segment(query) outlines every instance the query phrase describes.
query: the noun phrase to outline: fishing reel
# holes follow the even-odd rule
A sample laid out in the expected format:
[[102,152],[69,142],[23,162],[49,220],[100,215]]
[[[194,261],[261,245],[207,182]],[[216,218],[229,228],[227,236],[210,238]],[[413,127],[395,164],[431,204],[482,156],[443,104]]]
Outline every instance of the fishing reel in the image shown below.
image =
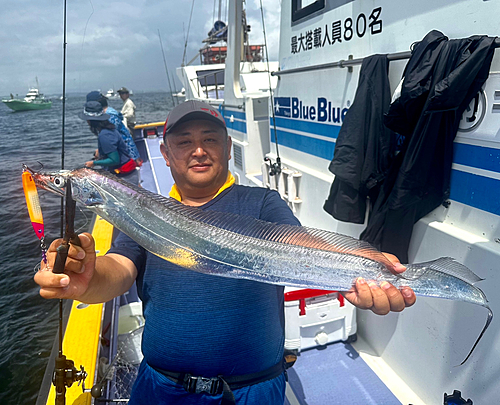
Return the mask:
[[278,157],[275,163],[272,163],[270,158],[265,156],[264,161],[269,162],[270,167],[269,174],[271,176],[279,175],[281,172],[282,171],[281,166],[280,158]]
[[73,383],[78,382],[78,385],[82,384],[83,393],[85,390],[85,381],[87,374],[83,366],[80,366],[80,370],[76,369],[72,360],[66,359],[66,356],[61,355],[56,358],[55,364],[56,363],[53,375],[52,382],[56,388],[56,405],[65,404],[65,396],[66,388],[72,387]]

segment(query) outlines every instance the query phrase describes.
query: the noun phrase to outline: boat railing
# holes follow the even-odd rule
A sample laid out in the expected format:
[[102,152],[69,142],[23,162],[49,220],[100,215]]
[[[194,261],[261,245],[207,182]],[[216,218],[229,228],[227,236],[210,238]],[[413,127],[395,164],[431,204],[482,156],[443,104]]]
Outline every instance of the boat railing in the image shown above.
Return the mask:
[[221,107],[224,109],[226,107],[240,109],[245,109],[245,105],[243,104],[236,105],[234,104],[228,104],[224,102],[224,103],[221,104]]
[[[259,62],[263,61],[263,53],[265,49],[265,44],[244,44],[244,53],[246,62]],[[203,54],[206,53],[209,48],[214,47],[214,45],[209,45],[207,44],[201,48],[187,64],[181,66],[190,66],[193,62],[199,58],[199,63],[202,65],[208,65],[211,63],[204,63]],[[218,48],[218,57],[219,63],[224,63],[226,55],[221,49],[227,45],[219,45],[215,47]]]
[[[222,84],[224,83],[218,84],[217,78],[217,74],[223,73],[225,69],[219,69],[221,70],[212,71],[209,73],[202,75],[196,77],[191,79],[192,82],[196,81],[197,91],[198,89],[198,97],[201,97],[200,86],[201,84],[202,90],[205,94],[208,99],[208,90],[209,86],[208,82],[208,78],[211,78],[213,75],[214,84],[210,86],[215,86],[216,98],[219,99],[219,87],[224,85]],[[204,79],[206,83],[200,83]]]
[[[313,65],[295,68],[288,69],[277,71],[271,73],[272,76],[281,76],[289,74],[299,73],[333,68],[348,68],[350,73],[352,71],[352,67],[358,65],[362,64],[365,58],[366,57],[354,59],[353,55],[349,55],[347,60],[340,60],[335,62]],[[387,54],[388,61],[392,61],[408,59],[412,56],[412,50]],[[500,38],[496,38],[494,44],[495,48],[500,48]],[[409,48],[413,49],[412,48],[416,43]]]

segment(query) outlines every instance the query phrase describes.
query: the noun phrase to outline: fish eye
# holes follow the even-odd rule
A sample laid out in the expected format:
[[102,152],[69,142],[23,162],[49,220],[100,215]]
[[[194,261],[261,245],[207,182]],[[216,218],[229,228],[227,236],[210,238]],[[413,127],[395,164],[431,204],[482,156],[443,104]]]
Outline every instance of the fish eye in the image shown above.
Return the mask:
[[64,187],[66,182],[64,178],[60,176],[58,176],[54,178],[53,182],[56,187],[60,188]]

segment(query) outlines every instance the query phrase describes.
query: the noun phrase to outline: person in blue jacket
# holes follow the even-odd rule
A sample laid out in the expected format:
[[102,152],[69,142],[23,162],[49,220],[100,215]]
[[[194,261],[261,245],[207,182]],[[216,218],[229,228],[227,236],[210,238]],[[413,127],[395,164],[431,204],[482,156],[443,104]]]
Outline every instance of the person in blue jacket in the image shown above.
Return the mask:
[[113,124],[109,122],[109,115],[103,111],[102,105],[96,101],[90,101],[85,104],[83,111],[79,113],[79,117],[83,120],[87,121],[91,131],[98,137],[98,155],[96,160],[89,160],[84,165],[88,167],[101,166],[110,172],[133,184],[137,185],[139,181],[139,177],[135,162],[128,153],[125,143]]
[[[128,404],[183,405],[195,404],[200,405],[283,405],[285,396],[284,343],[284,287],[250,280],[219,277],[193,271],[153,255],[123,233],[119,235],[107,255],[96,257],[94,240],[89,233],[79,235],[83,247],[71,246],[64,274],[55,274],[45,269],[53,267],[56,249],[61,240],[53,242],[48,251],[49,264],[35,275],[35,281],[41,286],[40,293],[44,298],[67,298],[89,303],[105,302],[126,292],[136,280],[146,320],[143,335],[142,348],[144,357]],[[224,120],[218,111],[209,105],[198,101],[188,101],[174,108],[166,121],[161,151],[175,181],[169,196],[183,204],[204,210],[243,215],[274,223],[296,225],[300,224],[286,203],[275,190],[238,185],[228,169],[228,162],[231,156],[231,139],[228,135]],[[344,293],[346,298],[355,305],[384,315],[391,311],[401,311],[415,302],[415,295],[410,288],[399,290],[391,285],[369,285],[365,280],[358,280],[352,290]],[[395,272],[404,271],[404,267],[392,256]]]
[[98,91],[93,91],[88,93],[86,97],[86,101],[98,101],[102,106],[105,113],[109,115],[109,120],[115,127],[122,137],[127,147],[127,151],[131,158],[134,159],[139,166],[143,163],[139,152],[131,134],[128,129],[123,122],[123,118],[122,114],[108,104],[108,100],[103,94]]

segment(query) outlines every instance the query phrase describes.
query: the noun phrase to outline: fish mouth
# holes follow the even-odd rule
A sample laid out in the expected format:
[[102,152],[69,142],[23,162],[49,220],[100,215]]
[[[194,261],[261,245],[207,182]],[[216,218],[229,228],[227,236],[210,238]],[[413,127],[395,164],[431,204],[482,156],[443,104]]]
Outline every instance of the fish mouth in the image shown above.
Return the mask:
[[45,173],[33,170],[23,163],[23,171],[27,171],[31,174],[36,186],[39,188],[52,192],[60,196],[65,196],[65,188],[66,180],[69,176],[70,170],[65,170],[53,173]]

